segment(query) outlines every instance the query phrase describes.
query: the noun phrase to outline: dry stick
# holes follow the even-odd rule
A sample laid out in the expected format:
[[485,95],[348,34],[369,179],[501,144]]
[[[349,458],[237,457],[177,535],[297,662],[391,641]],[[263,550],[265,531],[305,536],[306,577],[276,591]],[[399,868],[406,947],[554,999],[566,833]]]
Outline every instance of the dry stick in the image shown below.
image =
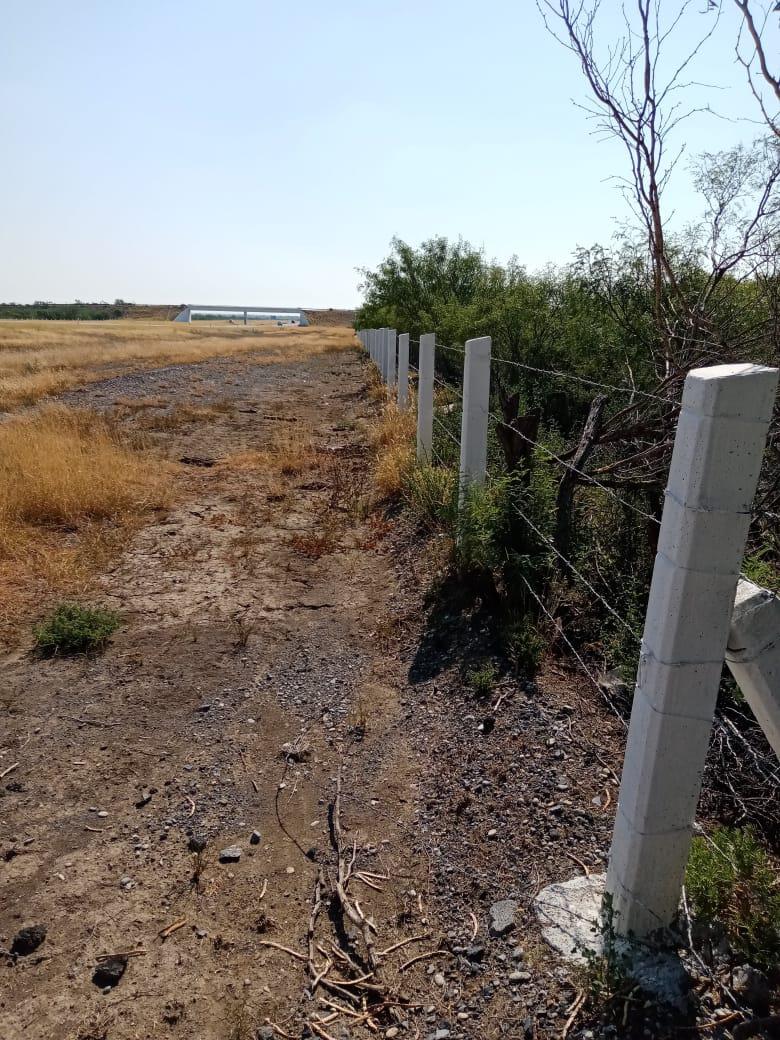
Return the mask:
[[147,955],[147,950],[139,947],[138,949],[116,953],[98,955],[95,959],[97,962],[114,959],[115,958],[129,958],[135,956]]
[[471,937],[472,942],[475,940],[479,930],[479,924],[475,914],[473,912],[469,912],[469,917],[471,918],[473,929]]
[[[312,909],[309,919],[307,931],[308,966],[310,978],[314,980],[311,989],[312,994],[314,994],[320,978],[315,961],[315,935],[317,919],[319,915],[322,901],[321,897],[323,884],[323,870],[320,866],[315,884]],[[332,963],[330,959],[326,958],[326,968],[322,975],[326,974]]]
[[258,946],[271,947],[280,950],[300,961],[307,962],[307,957],[304,955],[283,945],[269,940],[267,940],[258,942]]
[[341,808],[342,766],[338,769],[336,794],[333,811],[333,831],[338,859],[338,869],[335,887],[342,909],[354,926],[360,930],[366,949],[367,961],[374,974],[379,978],[379,965],[374,943],[371,926],[368,920],[356,911],[347,894],[346,890],[351,874],[351,869],[356,857],[356,841],[353,846],[352,856],[349,866],[346,866],[341,827]]
[[582,1006],[586,999],[587,994],[582,990],[576,997],[570,1013],[564,1026],[561,1035],[561,1040],[566,1040],[568,1033],[576,1019]]
[[263,883],[258,899],[262,900],[266,893],[268,885],[268,879],[266,878]]
[[7,775],[17,768],[20,764],[18,761],[13,764],[5,769],[0,773],[0,779],[4,778]]
[[164,940],[169,936],[186,925],[187,923],[186,918],[181,918],[181,919],[164,928],[158,933],[158,937]]
[[335,1040],[335,1038],[330,1034],[326,1032],[323,1028],[313,1021],[309,1020],[308,1023],[308,1027],[324,1040]]
[[419,955],[411,959],[400,966],[399,971],[400,972],[404,971],[416,963],[428,959],[438,956],[447,955],[449,951],[438,949]]
[[590,877],[590,871],[587,865],[580,859],[572,853],[564,849],[564,854],[573,861],[581,867],[584,873],[585,877]]
[[405,946],[418,941],[429,938],[430,933],[421,933],[398,942],[382,950],[377,952],[377,956],[384,958],[390,953]]

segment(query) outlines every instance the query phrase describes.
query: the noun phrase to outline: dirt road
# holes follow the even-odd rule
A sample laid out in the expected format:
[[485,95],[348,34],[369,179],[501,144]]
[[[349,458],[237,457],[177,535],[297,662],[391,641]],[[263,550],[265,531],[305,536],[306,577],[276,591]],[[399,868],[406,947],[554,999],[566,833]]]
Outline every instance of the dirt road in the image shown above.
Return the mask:
[[[547,701],[533,684],[498,683],[501,706],[475,704],[459,673],[464,654],[490,650],[490,620],[427,609],[424,594],[436,577],[437,552],[379,509],[364,515],[363,496],[371,478],[367,435],[378,409],[367,391],[367,368],[355,352],[342,351],[291,364],[254,366],[241,359],[220,359],[98,382],[68,395],[68,402],[112,412],[179,466],[178,506],[142,530],[95,590],[95,599],[120,611],[124,625],[101,657],[40,660],[18,646],[2,662],[4,731],[0,804],[0,946],[7,950],[24,925],[45,925],[46,939],[35,951],[0,964],[0,1037],[57,1040],[125,1040],[166,1036],[207,1040],[313,1036],[519,1037],[558,1035],[577,989],[568,971],[552,961],[535,933],[530,903],[540,885],[603,864],[609,833],[617,733],[584,682],[552,675]],[[516,900],[517,923],[501,936],[488,936],[491,903],[506,896]],[[125,969],[118,982],[93,973],[112,954]],[[337,894],[339,870],[348,878],[345,906]],[[257,456],[275,444],[277,462]],[[586,734],[600,726],[598,746]]]

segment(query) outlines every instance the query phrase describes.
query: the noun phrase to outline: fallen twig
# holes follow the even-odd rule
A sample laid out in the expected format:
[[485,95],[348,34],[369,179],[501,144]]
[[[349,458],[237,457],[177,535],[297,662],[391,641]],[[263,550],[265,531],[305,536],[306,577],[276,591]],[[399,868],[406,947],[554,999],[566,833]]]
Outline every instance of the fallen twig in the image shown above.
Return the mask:
[[164,928],[158,933],[158,937],[164,940],[172,934],[183,927],[187,924],[186,918],[181,918],[179,920]]
[[418,962],[438,956],[447,955],[449,951],[440,949],[436,949],[416,956],[399,967],[399,972],[403,972]]
[[581,867],[584,873],[585,877],[590,877],[590,870],[586,864],[580,859],[575,855],[567,850],[564,850],[564,854],[573,861]]
[[586,999],[587,995],[585,991],[580,991],[577,995],[574,1002],[571,1007],[569,1015],[564,1025],[561,1035],[561,1040],[566,1040],[568,1033],[575,1021]]
[[429,938],[429,933],[421,933],[421,934],[402,940],[376,953],[380,957],[385,957],[390,953],[414,942]]
[[479,931],[479,924],[476,916],[473,912],[469,912],[469,916],[472,922],[472,933],[470,938],[472,942],[475,940],[477,935]]
[[286,953],[296,959],[305,962],[307,961],[307,957],[304,955],[281,944],[269,940],[265,940],[258,943],[259,946],[272,947]]
[[7,775],[17,768],[21,764],[18,761],[13,764],[0,772],[0,779],[4,778]]

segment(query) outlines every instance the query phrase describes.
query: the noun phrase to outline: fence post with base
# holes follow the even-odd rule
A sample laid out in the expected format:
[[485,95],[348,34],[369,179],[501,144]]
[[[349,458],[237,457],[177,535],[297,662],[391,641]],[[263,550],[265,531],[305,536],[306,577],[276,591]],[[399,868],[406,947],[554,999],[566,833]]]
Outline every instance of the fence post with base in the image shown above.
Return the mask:
[[643,937],[674,922],[678,909],[736,590],[777,382],[777,370],[746,363],[691,370],[685,381],[648,604],[606,885],[612,925],[617,935]]
[[481,484],[485,481],[487,462],[487,446],[490,397],[491,337],[482,337],[466,341],[463,383],[463,400],[459,478],[459,504],[462,504],[468,487],[473,484]]
[[387,356],[386,383],[391,391],[395,388],[396,382],[397,352],[397,335],[395,329],[387,329]]

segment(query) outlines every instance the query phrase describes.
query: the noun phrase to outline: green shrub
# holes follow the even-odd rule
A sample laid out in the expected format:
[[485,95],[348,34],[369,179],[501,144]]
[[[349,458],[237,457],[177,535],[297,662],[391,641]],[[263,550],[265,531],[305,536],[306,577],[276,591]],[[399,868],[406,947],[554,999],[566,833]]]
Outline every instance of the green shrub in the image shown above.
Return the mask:
[[454,531],[457,513],[457,475],[454,470],[422,464],[414,467],[407,476],[404,487],[404,496],[408,505],[420,519],[450,532]]
[[468,683],[475,695],[479,697],[488,697],[492,692],[498,676],[498,670],[493,662],[487,661],[480,666],[469,671],[466,677]]
[[744,558],[742,567],[744,576],[755,584],[768,589],[776,593],[780,592],[780,572],[775,564],[766,558],[766,551],[758,551]]
[[104,648],[110,637],[120,625],[120,619],[115,613],[98,607],[90,607],[72,603],[65,603],[58,606],[53,613],[34,629],[37,649],[46,656],[84,652],[95,652]]
[[718,828],[709,839],[694,837],[686,874],[686,889],[693,911],[706,922],[722,925],[735,953],[758,967],[770,967],[780,957],[780,891],[778,875],[751,828],[743,829]]
[[512,611],[507,616],[502,626],[501,634],[504,650],[515,672],[533,676],[537,669],[546,643],[539,632],[537,620],[529,612]]

